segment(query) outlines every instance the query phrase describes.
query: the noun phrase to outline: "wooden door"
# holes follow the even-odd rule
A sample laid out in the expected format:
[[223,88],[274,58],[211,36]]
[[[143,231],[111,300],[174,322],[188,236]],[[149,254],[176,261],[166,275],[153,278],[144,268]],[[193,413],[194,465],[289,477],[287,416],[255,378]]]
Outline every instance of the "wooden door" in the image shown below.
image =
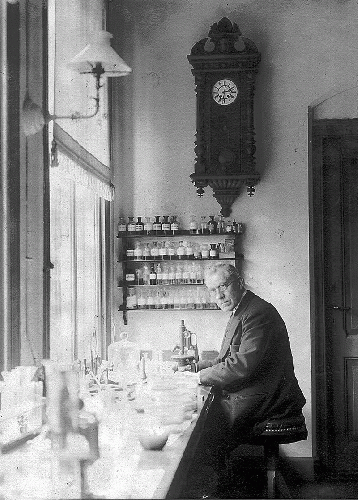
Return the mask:
[[[323,331],[318,332],[318,350],[322,356],[317,365],[319,371],[316,375],[318,380],[317,391],[325,390],[325,408],[316,407],[319,414],[325,413],[325,435],[320,432],[316,433],[325,443],[325,465],[332,471],[345,474],[358,473],[358,125],[356,120],[328,120],[316,123],[314,127],[314,169],[320,168],[317,180],[320,184],[321,194],[320,201],[315,205],[321,207],[321,261],[320,265],[321,277],[315,276],[322,292],[321,326]],[[324,383],[320,383],[322,374],[326,375]],[[318,404],[322,403],[322,397],[317,397]]]

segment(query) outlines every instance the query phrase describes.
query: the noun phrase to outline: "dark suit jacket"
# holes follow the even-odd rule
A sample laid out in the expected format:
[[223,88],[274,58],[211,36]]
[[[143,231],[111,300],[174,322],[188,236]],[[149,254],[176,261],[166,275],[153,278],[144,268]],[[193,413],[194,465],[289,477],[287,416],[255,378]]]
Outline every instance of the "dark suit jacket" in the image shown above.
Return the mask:
[[277,311],[273,306],[250,291],[247,291],[234,314],[229,320],[223,340],[219,355],[215,360],[207,362],[198,362],[198,368],[200,372],[200,382],[205,385],[214,386],[222,408],[231,426],[260,423],[270,418],[277,418],[296,415],[300,413],[306,401],[295,377],[292,357],[287,330],[283,320]]

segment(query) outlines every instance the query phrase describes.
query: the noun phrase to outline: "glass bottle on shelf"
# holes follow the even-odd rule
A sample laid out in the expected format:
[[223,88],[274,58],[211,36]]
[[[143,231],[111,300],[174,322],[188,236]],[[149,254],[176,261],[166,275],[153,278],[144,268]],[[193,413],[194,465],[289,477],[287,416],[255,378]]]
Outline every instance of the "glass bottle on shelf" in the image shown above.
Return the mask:
[[233,232],[233,228],[232,223],[230,220],[227,220],[225,226],[225,232],[229,234],[231,234]]
[[143,259],[146,260],[150,260],[151,258],[151,250],[150,243],[146,243],[143,248]]
[[165,241],[161,241],[160,243],[159,241],[159,256],[162,260],[166,259],[167,254],[167,250],[166,243]]
[[238,225],[235,219],[233,219],[232,226],[232,232],[236,234],[238,233]]
[[134,249],[132,248],[127,248],[126,251],[126,256],[127,260],[133,260],[134,258]]
[[200,245],[198,243],[194,243],[193,248],[193,258],[197,260],[202,258],[201,254]]
[[145,294],[143,290],[137,290],[137,308],[140,309],[145,309],[146,307],[146,298]]
[[187,301],[186,308],[189,309],[194,309],[195,307],[195,301],[194,288],[193,290],[190,286],[187,291]]
[[194,262],[192,262],[190,267],[189,274],[189,280],[191,284],[196,284],[197,282],[197,269],[196,271],[197,264]]
[[169,216],[163,216],[162,229],[162,234],[168,236],[166,235],[170,235],[171,229],[171,224],[169,220]]
[[171,225],[171,232],[174,236],[175,235],[179,232],[179,223],[177,219],[177,216],[173,215],[175,216],[172,216]]
[[188,263],[184,263],[183,265],[182,282],[184,284],[188,284],[190,280],[190,274],[189,270]]
[[209,220],[207,224],[208,228],[209,234],[216,234],[217,228],[217,224],[214,216],[209,216]]
[[176,267],[175,276],[175,284],[182,284],[183,274],[182,269],[182,265],[178,263]]
[[180,292],[179,294],[180,289],[176,289],[173,291],[174,303],[174,309],[180,309]]
[[191,240],[189,240],[186,242],[185,249],[185,255],[187,259],[193,259],[194,257],[194,252],[193,245]]
[[135,288],[128,288],[127,305],[127,309],[135,309],[137,306],[137,299],[136,292]]
[[197,264],[196,267],[196,282],[199,284],[203,284],[204,281],[203,276],[203,269],[201,265],[199,264]]
[[136,284],[138,285],[142,285],[144,284],[143,275],[143,270],[142,268],[138,268],[135,270],[136,278]]
[[146,300],[147,308],[150,309],[154,309],[155,306],[154,295],[152,290],[147,290],[147,295]]
[[144,230],[144,225],[142,221],[142,217],[137,217],[137,221],[135,225],[135,230],[136,234],[141,235],[143,234]]
[[156,285],[157,283],[157,276],[156,272],[154,268],[154,264],[151,265],[149,280],[150,278],[150,285]]
[[201,251],[202,259],[208,259],[209,257],[209,248],[208,244],[202,244],[201,247]]
[[209,234],[208,226],[207,223],[206,218],[205,216],[201,216],[200,223],[200,233],[204,235]]
[[159,252],[158,243],[159,242],[155,241],[152,243],[151,250],[151,259],[155,260],[159,259]]
[[143,260],[143,247],[141,243],[137,241],[135,244],[134,253],[134,259],[137,260]]
[[201,287],[197,287],[196,289],[195,298],[195,308],[198,309],[203,309],[202,296],[202,291]]
[[130,285],[134,285],[136,277],[134,272],[127,272],[125,278],[127,284]]
[[156,267],[156,284],[161,285],[162,283],[162,269],[161,264],[157,264]]
[[161,299],[161,303],[162,309],[168,309],[168,294],[166,290],[163,290],[162,292]]
[[217,246],[216,244],[210,244],[209,257],[211,259],[217,259],[219,255],[218,251]]
[[144,234],[148,235],[152,235],[153,233],[153,224],[150,217],[146,217],[146,222],[144,224]]
[[149,285],[150,283],[150,268],[148,264],[144,264],[142,268],[143,276],[143,284],[145,285]]
[[171,260],[175,259],[176,251],[175,253],[175,248],[173,242],[169,241],[166,242],[167,252],[167,257],[170,261]]
[[182,259],[184,259],[185,255],[185,249],[183,243],[183,241],[180,241],[178,246],[176,250],[177,258],[181,260]]
[[217,223],[217,230],[218,234],[222,234],[225,233],[225,229],[223,217],[220,213],[219,218],[219,219]]
[[160,216],[155,216],[155,220],[153,224],[153,228],[154,234],[158,236],[158,235],[162,235],[162,224],[160,220]]
[[117,224],[118,235],[122,235],[126,233],[127,227],[125,222],[124,217],[119,217],[118,226]]
[[128,234],[134,235],[136,230],[136,224],[133,217],[129,216],[131,217],[128,217],[127,230]]
[[174,264],[171,264],[169,268],[168,276],[169,284],[175,284],[175,268]]
[[186,309],[187,307],[187,290],[184,288],[182,288],[180,292],[180,309]]
[[193,235],[197,234],[198,226],[196,219],[194,215],[192,215],[190,219],[189,227],[189,231],[191,235]]
[[163,285],[167,285],[170,284],[169,277],[169,268],[168,264],[164,263],[162,267],[162,281]]
[[155,309],[160,309],[161,307],[161,293],[162,293],[160,289],[156,289],[154,295],[154,301]]
[[174,297],[173,290],[171,290],[167,292],[168,306],[169,309],[174,309]]

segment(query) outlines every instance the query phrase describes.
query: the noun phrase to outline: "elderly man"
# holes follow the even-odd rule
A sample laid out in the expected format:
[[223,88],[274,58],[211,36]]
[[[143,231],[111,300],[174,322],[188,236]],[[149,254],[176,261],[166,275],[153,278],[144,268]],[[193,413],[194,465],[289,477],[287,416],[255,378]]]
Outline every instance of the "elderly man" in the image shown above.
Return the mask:
[[295,376],[292,356],[286,326],[280,315],[272,305],[245,288],[243,280],[235,266],[219,263],[205,270],[205,283],[220,309],[231,313],[218,357],[212,361],[199,361],[195,367],[201,384],[213,386],[216,396],[206,426],[204,446],[220,476],[229,452],[255,434],[260,434],[267,420],[296,417],[302,419],[302,408],[306,402]]

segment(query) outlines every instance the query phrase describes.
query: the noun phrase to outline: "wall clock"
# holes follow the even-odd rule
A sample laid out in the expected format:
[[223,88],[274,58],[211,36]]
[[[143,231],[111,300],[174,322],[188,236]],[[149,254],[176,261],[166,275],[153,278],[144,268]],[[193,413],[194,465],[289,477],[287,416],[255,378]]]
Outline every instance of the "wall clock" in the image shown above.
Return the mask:
[[231,213],[231,206],[242,190],[242,186],[246,185],[248,194],[252,196],[260,177],[255,168],[254,94],[254,83],[261,57],[253,41],[243,37],[236,23],[232,23],[228,18],[223,18],[211,27],[207,37],[197,42],[192,48],[188,59],[192,67],[192,72],[195,78],[197,107],[196,111],[195,172],[190,176],[199,196],[203,195],[205,187],[210,186],[215,197],[221,206],[221,214],[226,217]]

